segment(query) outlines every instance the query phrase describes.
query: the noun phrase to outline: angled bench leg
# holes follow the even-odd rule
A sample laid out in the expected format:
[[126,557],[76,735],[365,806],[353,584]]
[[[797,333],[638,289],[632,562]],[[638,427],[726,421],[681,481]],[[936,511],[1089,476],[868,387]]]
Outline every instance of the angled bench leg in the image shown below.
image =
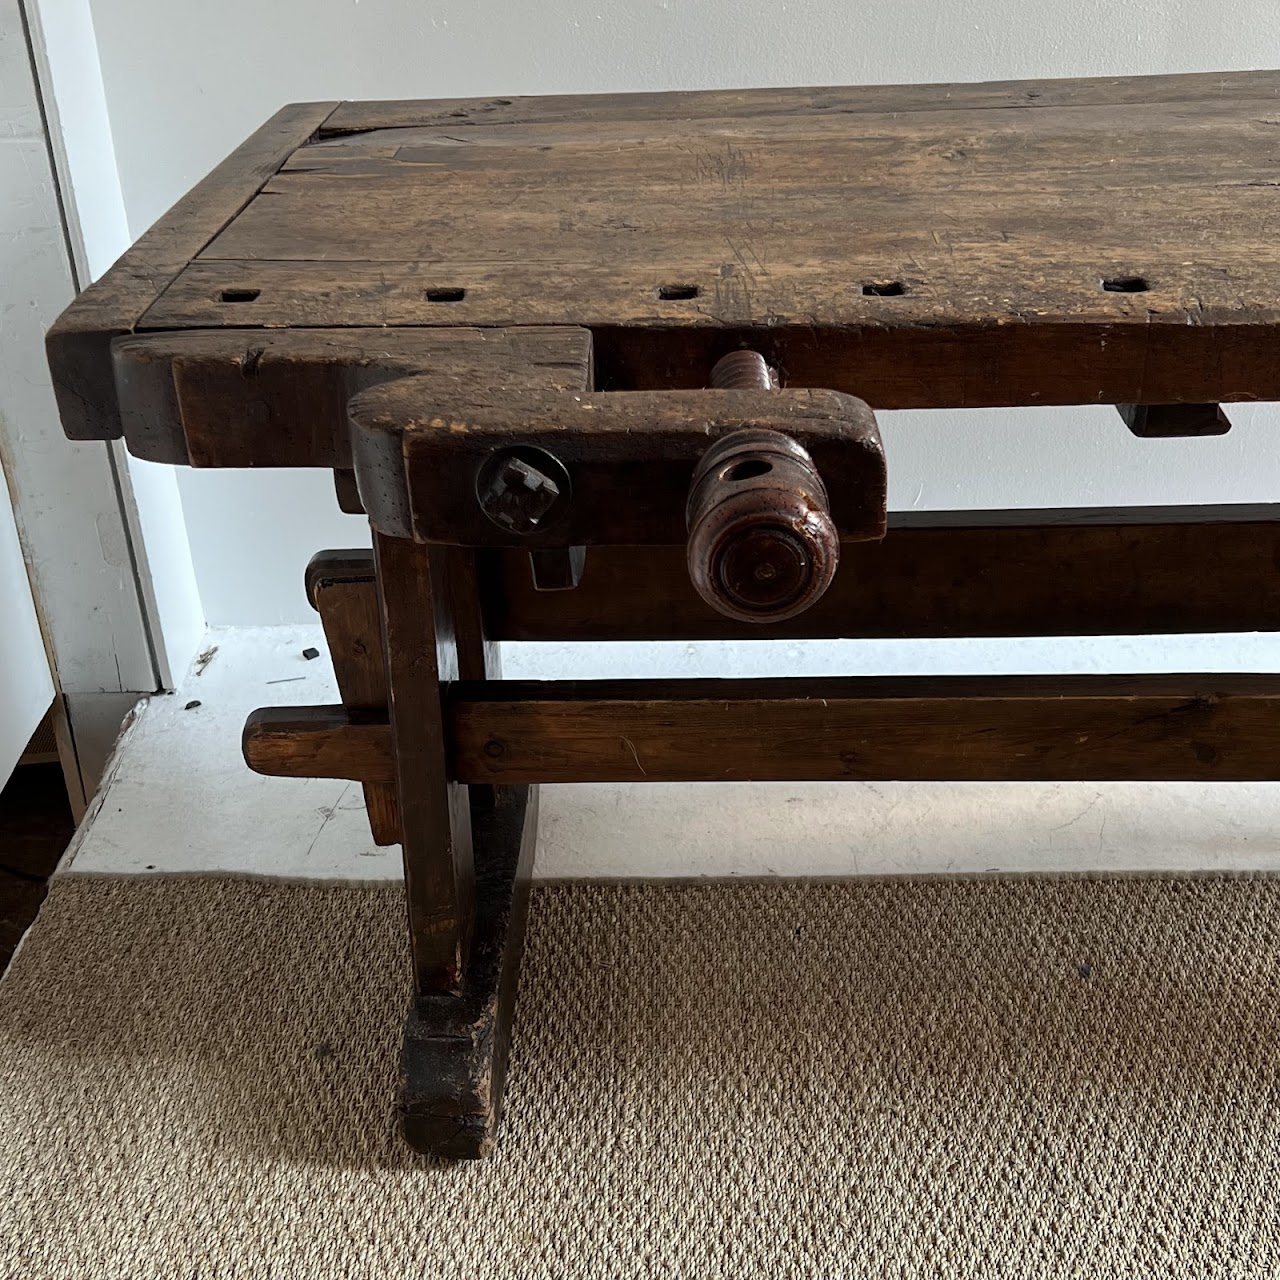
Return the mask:
[[477,1158],[492,1150],[501,1116],[507,1058],[523,945],[536,834],[538,797],[536,787],[503,787],[493,803],[481,800],[472,807],[472,839],[476,857],[475,922],[460,995],[418,994],[408,1017],[401,1059],[401,1129],[406,1140],[416,1151],[449,1158]]
[[[442,711],[442,689],[451,679],[484,680],[498,675],[497,648],[485,635],[478,567],[475,553],[376,535],[375,550],[321,552],[307,568],[306,594],[321,615],[345,709],[352,721],[389,727],[395,779],[363,782],[374,840],[403,845],[414,992],[402,1057],[402,1128],[408,1143],[421,1152],[450,1157],[476,1157],[491,1149],[497,1129],[526,915],[537,818],[537,788],[451,783]],[[295,777],[325,767],[312,757]],[[250,727],[271,712],[251,716]]]
[[402,1057],[402,1128],[407,1141],[419,1151],[450,1157],[477,1157],[491,1149],[497,1127],[525,919],[536,822],[536,793],[530,788],[468,787],[449,781],[441,688],[455,678],[479,679],[496,674],[495,650],[485,638],[474,554],[460,550],[425,546],[375,533],[375,555],[403,847],[415,996]]
[[449,588],[449,553],[404,539],[375,534],[375,559],[388,687],[388,708],[395,761],[415,989],[419,993],[459,994],[474,918],[474,863],[469,798],[465,787],[449,781],[441,689],[459,676],[457,630]]

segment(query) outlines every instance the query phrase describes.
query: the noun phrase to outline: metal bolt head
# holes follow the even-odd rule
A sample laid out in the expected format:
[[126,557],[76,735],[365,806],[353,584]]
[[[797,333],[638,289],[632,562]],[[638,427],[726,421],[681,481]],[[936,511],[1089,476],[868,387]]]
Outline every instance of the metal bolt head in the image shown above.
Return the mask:
[[540,528],[568,493],[567,473],[557,459],[541,450],[529,447],[517,452],[513,450],[501,451],[486,459],[477,478],[477,499],[483,511],[495,524],[515,534],[529,534]]

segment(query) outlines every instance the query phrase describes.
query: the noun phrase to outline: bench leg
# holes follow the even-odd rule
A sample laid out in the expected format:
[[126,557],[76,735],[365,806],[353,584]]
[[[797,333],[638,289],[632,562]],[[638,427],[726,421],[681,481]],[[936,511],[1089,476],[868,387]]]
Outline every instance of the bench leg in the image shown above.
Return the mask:
[[328,551],[315,556],[307,570],[306,592],[322,619],[344,707],[353,721],[389,722],[396,781],[364,782],[370,828],[378,844],[402,843],[414,986],[402,1060],[402,1128],[408,1143],[421,1152],[449,1157],[477,1157],[490,1150],[496,1134],[527,907],[528,885],[536,833],[537,788],[450,783],[442,711],[442,689],[451,679],[484,680],[498,675],[497,649],[485,636],[478,565],[473,553],[378,536],[374,551]]
[[468,787],[450,781],[441,691],[454,678],[482,679],[496,674],[496,648],[485,640],[475,555],[462,550],[428,547],[375,533],[375,557],[406,886],[415,995],[402,1058],[402,1128],[407,1141],[417,1150],[447,1157],[477,1157],[491,1149],[497,1127],[526,910],[527,889],[536,825],[536,800],[527,788]]
[[476,903],[475,918],[460,996],[419,995],[408,1017],[401,1061],[401,1126],[405,1139],[416,1151],[448,1158],[477,1158],[492,1150],[501,1114],[503,1088],[523,943],[537,823],[537,787],[502,788],[493,803],[483,799],[472,808],[472,840],[476,861]]

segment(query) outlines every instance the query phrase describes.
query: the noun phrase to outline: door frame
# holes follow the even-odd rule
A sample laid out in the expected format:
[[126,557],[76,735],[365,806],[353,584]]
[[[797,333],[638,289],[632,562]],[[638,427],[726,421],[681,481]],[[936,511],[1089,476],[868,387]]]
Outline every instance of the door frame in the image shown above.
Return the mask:
[[0,24],[18,26],[29,56],[31,98],[26,127],[33,145],[32,202],[61,241],[61,253],[49,253],[33,279],[30,318],[23,322],[21,357],[44,382],[35,412],[24,414],[21,423],[0,423],[0,448],[11,468],[9,478],[19,532],[59,698],[69,730],[69,790],[92,796],[123,718],[140,697],[176,687],[202,643],[205,625],[174,471],[130,459],[119,442],[72,444],[63,436],[43,358],[43,332],[82,287],[103,272],[132,242],[123,202],[89,0],[0,0]]

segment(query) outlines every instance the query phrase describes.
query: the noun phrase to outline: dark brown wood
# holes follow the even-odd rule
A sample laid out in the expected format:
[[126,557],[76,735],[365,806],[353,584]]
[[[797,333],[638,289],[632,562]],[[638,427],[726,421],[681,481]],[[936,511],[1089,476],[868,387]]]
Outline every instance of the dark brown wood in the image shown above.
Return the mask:
[[578,390],[590,383],[590,337],[583,329],[481,331],[473,329],[386,331],[307,329],[272,333],[252,330],[196,331],[118,339],[112,349],[125,438],[132,453],[148,460],[206,467],[289,466],[351,468],[347,405],[353,393],[384,381],[416,372],[438,400],[463,402],[498,385],[513,396],[530,389]]
[[302,148],[147,312],[147,327],[352,325],[361,326],[584,324],[596,333],[600,387],[701,386],[712,361],[743,343],[757,346],[789,383],[852,392],[878,408],[1071,403],[1171,403],[1280,398],[1280,375],[1267,338],[1280,313],[1270,242],[1276,206],[1267,111],[1276,76],[1248,74],[1064,84],[729,93],[516,105],[509,109],[421,104],[415,111],[368,108],[369,130],[355,133],[363,108],[342,109],[341,134]]
[[132,246],[102,278],[86,287],[48,333],[47,352],[64,431],[73,439],[113,439],[122,434],[110,352],[112,338],[134,331],[145,312],[207,243],[238,214],[288,157],[316,133],[337,105],[334,101],[285,106],[197,185]]
[[[1234,522],[891,528],[884,541],[845,544],[832,587],[809,610],[780,624],[756,625],[729,620],[700,599],[689,579],[684,551],[676,547],[593,547],[576,590],[552,596],[536,591],[523,553],[489,552],[496,587],[489,600],[489,626],[503,640],[559,640],[881,638],[1280,631],[1280,520]],[[990,520],[991,513],[949,513],[955,519]],[[1145,517],[1156,522],[1177,514],[1155,511]],[[1051,519],[1056,513],[1039,512],[1029,518]]]
[[433,991],[458,992],[474,916],[474,870],[469,800],[465,788],[447,780],[446,744],[441,701],[442,687],[458,677],[458,655],[446,556],[409,541],[377,535],[374,541],[389,699],[390,733],[394,748],[415,989],[420,994]]
[[[1135,246],[1122,251],[1101,246],[1070,278],[1061,267],[1036,293],[1011,299],[1008,311],[971,317],[982,305],[987,281],[1019,270],[994,255],[977,268],[965,299],[928,289],[919,277],[903,295],[861,297],[857,264],[841,269],[835,259],[793,293],[797,312],[829,295],[849,300],[841,314],[818,314],[813,323],[774,314],[769,298],[723,305],[697,300],[650,308],[663,277],[689,275],[689,264],[639,266],[628,278],[591,264],[549,276],[544,268],[469,266],[470,295],[554,298],[557,307],[508,304],[500,310],[458,306],[457,324],[580,324],[593,331],[597,384],[601,389],[694,388],[704,385],[707,369],[725,353],[747,343],[761,350],[789,386],[820,386],[860,397],[874,409],[1280,400],[1280,368],[1265,352],[1266,338],[1280,318],[1264,297],[1250,297],[1243,305],[1219,292],[1226,275],[1209,278],[1186,267],[1145,294],[1104,293],[1099,282],[1106,271],[1132,271],[1113,262],[1164,260],[1173,250]],[[332,266],[299,262],[222,263],[202,261],[193,264],[148,318],[157,328],[209,327],[224,319],[209,298],[241,281],[255,281],[264,299],[263,323],[286,326],[310,313],[313,324],[375,326],[383,313],[399,327],[439,323],[420,301],[434,273],[416,264],[343,263],[339,280]],[[719,275],[722,267],[738,269],[727,249],[700,270],[699,298],[732,297]],[[1224,202],[1209,209],[1205,220],[1219,222],[1237,215]],[[1203,294],[1215,301],[1201,321],[1195,299]],[[970,233],[998,241],[1001,229],[989,226]],[[738,298],[750,293],[754,280],[736,280]],[[1070,194],[1058,193],[1052,207],[1069,207]],[[1141,202],[1138,193],[1123,192],[1113,198]],[[1205,228],[1187,227],[1177,233],[1197,237]],[[1250,220],[1261,220],[1264,211],[1254,206]],[[893,276],[892,265],[875,276]]]
[[796,115],[806,119],[821,115],[882,114],[887,111],[1022,110],[1115,107],[1157,102],[1185,102],[1217,97],[1227,85],[1238,98],[1255,98],[1262,107],[1280,98],[1280,73],[1266,70],[1240,73],[1209,72],[1171,75],[897,85],[791,87],[609,94],[525,96],[424,100],[347,101],[339,105],[320,132],[325,140],[375,130],[434,126],[451,131],[481,126],[588,121],[594,125],[612,122],[714,119]]
[[[831,495],[831,517],[843,538],[875,538],[883,532],[886,482],[883,450],[872,413],[853,397],[811,390],[588,393],[495,390],[469,403],[440,398],[425,379],[406,378],[364,391],[351,401],[352,445],[361,492],[372,523],[385,534],[467,546],[590,546],[612,542],[685,543],[688,484],[711,439],[744,429],[781,431],[808,449]],[[566,490],[533,529],[513,529],[496,522],[483,508],[476,489],[482,466],[498,449],[530,448],[568,471]]]
[[[314,556],[306,570],[307,597],[320,614],[343,705],[355,718],[378,719],[385,723],[388,712],[388,694],[374,562],[372,551],[327,551]],[[374,842],[382,846],[398,843],[401,837],[397,795],[393,783],[366,783],[363,788],[367,814]]]
[[[484,604],[485,595],[493,590],[485,569],[479,562],[476,552],[469,548],[436,548],[436,554],[448,564],[448,583],[454,627],[459,679],[467,681],[495,680],[501,676],[501,658],[498,643],[489,633]],[[469,787],[472,807],[493,805],[497,798],[497,788],[477,783]]]
[[1209,674],[1180,676],[709,681],[519,682],[457,687],[451,693],[452,766],[458,778],[506,783],[807,780],[1140,780],[1261,781],[1280,777],[1280,677]]
[[1168,438],[1217,436],[1228,432],[1232,424],[1219,403],[1202,404],[1156,405],[1118,405],[1117,409],[1125,423],[1136,436],[1155,439]]
[[[805,615],[765,627],[736,623],[707,606],[694,592],[679,548],[610,547],[594,549],[574,592],[549,596],[538,590],[523,552],[486,552],[485,622],[492,640],[553,640],[886,638],[1280,631],[1280,519],[1227,520],[1230,509],[1207,509],[1203,524],[1189,523],[1191,509],[1154,509],[1144,514],[1152,523],[1093,524],[1094,519],[1117,520],[1120,513],[1075,512],[1084,524],[914,526],[921,519],[1068,518],[1072,512],[910,513],[911,526],[891,530],[885,542],[844,548],[845,565],[826,598]],[[371,603],[374,585],[363,587]]]
[[[465,783],[534,783],[809,780],[1042,780],[1263,781],[1280,776],[1280,676],[1212,674],[1166,676],[961,677],[580,682],[564,681],[458,683],[449,692],[446,710],[451,776]],[[395,758],[387,727],[353,722],[341,707],[260,711],[246,733],[246,756],[257,771],[285,776],[337,776],[377,782],[391,776]]]
[[448,1158],[477,1158],[493,1148],[501,1115],[503,1090],[528,906],[529,880],[533,862],[537,822],[537,788],[507,788],[498,793],[495,803],[474,805],[472,819],[476,866],[476,919],[461,992],[458,996],[427,995],[416,998],[408,1020],[401,1060],[401,1128],[408,1143],[418,1151]]
[[534,550],[529,553],[529,562],[534,588],[540,592],[556,592],[577,588],[585,568],[586,549],[583,545],[563,548],[547,548]]
[[338,469],[334,470],[334,478],[335,496],[340,510],[346,514],[365,515],[366,513],[359,495],[354,469]]
[[[306,106],[283,111],[167,217],[55,327],[49,346],[69,431],[84,438],[120,434],[104,345],[132,329],[364,327],[374,339],[389,326],[589,325],[597,334],[600,386],[699,386],[714,358],[745,343],[756,343],[791,383],[853,392],[877,407],[1076,403],[1173,404],[1280,398],[1280,373],[1268,342],[1280,295],[1269,250],[1275,206],[1267,109],[1275,97],[1276,72],[1076,82],[735,92],[451,104]],[[337,136],[308,141],[326,121]]]
[[[1182,512],[901,513],[884,524],[884,466],[869,409],[1113,403],[1138,435],[1215,434],[1228,426],[1222,403],[1280,399],[1276,152],[1280,72],[1096,80],[323,105],[286,108],[170,213],[54,326],[48,348],[65,427],[74,439],[124,439],[138,457],[203,466],[319,466],[334,470],[341,504],[372,514],[377,549],[313,565],[308,591],[321,607],[345,706],[258,711],[245,728],[245,759],[268,775],[353,777],[365,784],[374,833],[403,835],[415,1002],[405,1044],[403,1132],[416,1148],[458,1157],[488,1150],[497,1120],[533,840],[531,782],[800,779],[1274,779],[1280,762],[1280,676],[500,683],[497,639],[693,639],[1280,631],[1280,508]],[[765,626],[728,620],[697,596],[685,562],[686,495],[695,464],[720,434],[745,425],[783,431],[809,448],[844,543],[831,589],[802,614]],[[702,389],[715,362],[748,347],[794,391],[771,391],[750,413]]]
[[262,707],[249,714],[242,735],[242,753],[249,768],[262,775],[295,778],[343,778],[360,782],[367,787],[392,787],[396,784],[395,751],[388,721],[385,717],[355,716],[345,706]]

